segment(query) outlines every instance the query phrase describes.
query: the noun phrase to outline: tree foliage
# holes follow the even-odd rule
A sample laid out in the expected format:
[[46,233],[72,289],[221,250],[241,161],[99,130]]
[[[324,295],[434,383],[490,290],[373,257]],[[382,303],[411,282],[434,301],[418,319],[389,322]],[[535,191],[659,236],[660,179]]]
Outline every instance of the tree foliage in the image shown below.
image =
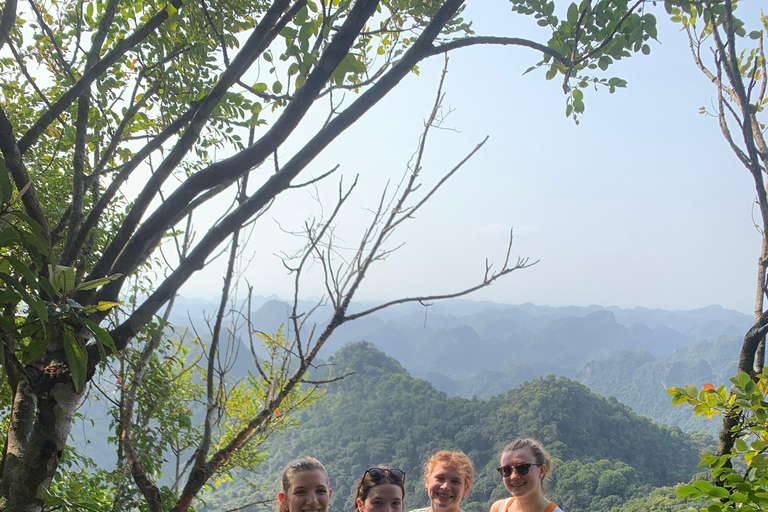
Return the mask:
[[692,385],[681,388],[669,388],[673,405],[686,404],[692,405],[694,414],[712,416],[721,414],[734,420],[735,424],[731,431],[734,440],[732,448],[726,453],[704,453],[700,466],[708,467],[714,483],[704,478],[676,489],[681,498],[703,498],[708,504],[701,511],[755,511],[764,509],[768,503],[768,409],[768,402],[765,397],[768,392],[768,375],[764,372],[759,373],[755,382],[748,373],[742,372],[731,380],[733,386],[729,392],[724,385],[716,388],[711,384],[706,384],[700,389]]

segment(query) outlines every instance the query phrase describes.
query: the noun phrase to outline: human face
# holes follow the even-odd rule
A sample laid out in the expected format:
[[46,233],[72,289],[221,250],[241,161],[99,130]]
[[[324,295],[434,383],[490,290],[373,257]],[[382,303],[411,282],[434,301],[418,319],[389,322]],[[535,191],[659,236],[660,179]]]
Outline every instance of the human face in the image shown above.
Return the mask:
[[[509,477],[503,478],[505,486],[510,493],[516,497],[537,494],[543,494],[542,483],[547,470],[546,466],[530,465],[529,472],[525,475],[520,475],[515,469]],[[501,466],[515,466],[521,464],[536,464],[537,462],[533,452],[529,449],[526,448],[505,453],[501,456]]]
[[358,512],[402,512],[403,506],[403,491],[399,485],[388,483],[382,483],[371,488],[368,493],[364,502],[357,497],[356,503]]
[[287,506],[288,512],[326,512],[328,507],[331,491],[328,487],[326,475],[320,470],[310,470],[296,473],[293,475],[291,485],[287,493],[279,493],[278,497],[279,501]]
[[437,463],[431,473],[426,479],[426,488],[434,510],[435,507],[442,509],[458,509],[460,503],[467,491],[466,480],[465,476],[459,470],[452,466],[445,463]]

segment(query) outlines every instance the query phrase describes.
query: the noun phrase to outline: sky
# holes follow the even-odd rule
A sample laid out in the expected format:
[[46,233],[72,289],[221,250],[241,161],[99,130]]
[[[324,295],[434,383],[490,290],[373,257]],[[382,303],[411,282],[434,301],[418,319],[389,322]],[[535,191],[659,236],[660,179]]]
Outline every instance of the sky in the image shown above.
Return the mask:
[[[533,267],[515,272],[469,298],[513,304],[530,302],[550,306],[585,305],[689,309],[715,304],[745,312],[752,312],[760,238],[753,221],[754,184],[720,134],[716,119],[699,114],[700,107],[712,105],[715,89],[693,64],[685,37],[658,6],[652,9],[659,21],[659,43],[653,42],[651,56],[635,56],[610,68],[609,76],[626,78],[629,87],[611,95],[604,89],[585,92],[586,109],[578,126],[566,116],[561,80],[546,81],[542,70],[522,75],[539,57],[533,50],[522,48],[473,47],[451,53],[444,90],[445,127],[428,140],[421,180],[426,191],[488,135],[487,144],[445,184],[414,219],[403,224],[390,240],[390,248],[404,245],[372,269],[356,297],[361,300],[388,300],[402,297],[451,293],[481,282],[487,258],[497,268],[504,259],[510,227],[515,233],[512,255],[539,261]],[[284,232],[300,229],[307,217],[332,210],[340,179],[347,185],[358,175],[358,185],[335,225],[342,246],[352,247],[370,220],[370,210],[389,181],[391,187],[399,181],[416,147],[417,139],[434,99],[443,62],[437,57],[421,66],[419,75],[412,74],[310,165],[308,173],[315,177],[339,164],[339,171],[316,186],[293,190],[280,197],[254,228],[246,254],[250,262],[240,270],[258,295],[292,296],[294,285],[278,255],[298,248],[302,241]],[[507,0],[470,1],[464,18],[473,20],[476,34],[518,36],[547,40],[534,21],[511,12]],[[180,292],[187,297],[212,297],[220,293],[220,260],[194,278]],[[323,293],[322,277],[316,265],[301,284],[301,297],[316,297]],[[279,150],[284,161],[323,117],[319,110],[308,117],[303,134]],[[746,0],[741,7],[756,22],[760,1]]]

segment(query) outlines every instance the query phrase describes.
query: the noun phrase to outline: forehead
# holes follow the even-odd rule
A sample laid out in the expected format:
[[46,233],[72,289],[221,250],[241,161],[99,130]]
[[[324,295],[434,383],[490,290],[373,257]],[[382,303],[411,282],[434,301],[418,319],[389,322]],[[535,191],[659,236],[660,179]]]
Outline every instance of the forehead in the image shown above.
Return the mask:
[[302,471],[294,474],[291,480],[292,488],[299,488],[297,487],[310,488],[323,487],[327,486],[327,479],[325,474],[320,470],[309,470],[307,471]]
[[445,462],[438,462],[435,466],[429,477],[441,477],[450,479],[455,478],[463,479],[465,475],[456,467]]
[[399,485],[388,483],[382,483],[371,488],[366,499],[381,499],[386,501],[399,500],[403,500],[403,491]]
[[516,450],[509,452],[504,453],[501,458],[501,465],[515,465],[525,463],[537,463],[536,459],[532,451],[526,447],[522,449]]

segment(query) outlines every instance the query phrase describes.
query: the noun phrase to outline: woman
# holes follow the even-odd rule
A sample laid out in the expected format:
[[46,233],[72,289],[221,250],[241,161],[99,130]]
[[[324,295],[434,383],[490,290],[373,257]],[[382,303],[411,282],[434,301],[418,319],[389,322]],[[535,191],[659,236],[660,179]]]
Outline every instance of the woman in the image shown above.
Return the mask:
[[491,507],[490,512],[563,512],[559,507],[544,496],[544,481],[551,469],[551,458],[540,442],[533,439],[518,439],[507,445],[501,453],[501,466],[496,469],[501,475],[506,488],[514,497],[496,501]]
[[464,512],[460,507],[462,499],[468,494],[473,480],[474,472],[471,460],[461,451],[455,451],[441,450],[431,456],[425,464],[425,486],[430,502],[430,506],[422,509],[417,509],[410,512]]
[[359,482],[355,499],[356,512],[402,512],[405,492],[405,475],[402,470],[385,467],[374,467],[365,471]]
[[323,465],[318,460],[311,457],[306,457],[290,462],[282,472],[281,481],[281,490],[278,494],[278,512],[327,512],[329,501],[332,491],[329,486],[328,475]]

